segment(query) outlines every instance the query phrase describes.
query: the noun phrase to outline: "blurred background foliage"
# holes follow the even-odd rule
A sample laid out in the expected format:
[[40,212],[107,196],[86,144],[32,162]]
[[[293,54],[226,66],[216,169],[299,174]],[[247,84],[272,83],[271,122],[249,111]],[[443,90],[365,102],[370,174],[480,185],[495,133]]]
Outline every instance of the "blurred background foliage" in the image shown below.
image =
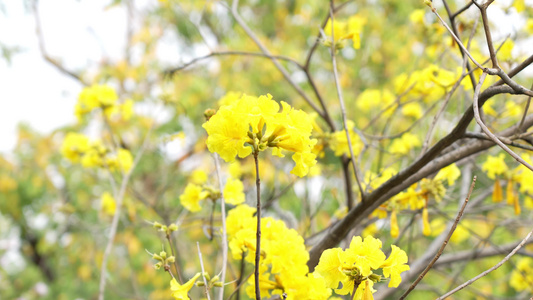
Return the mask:
[[[13,152],[0,158],[0,238],[8,244],[1,249],[0,294],[2,299],[96,299],[101,263],[112,215],[102,208],[101,194],[111,191],[109,176],[118,177],[102,169],[88,169],[71,163],[59,153],[66,132],[82,132],[111,144],[113,139],[135,155],[146,137],[147,147],[128,185],[109,269],[107,299],[170,299],[169,275],[153,268],[154,262],[144,249],[154,253],[169,248],[164,235],[153,228],[151,222],[180,224],[173,238],[183,276],[189,278],[199,271],[196,242],[200,243],[206,270],[211,274],[218,272],[221,251],[218,241],[208,239],[210,215],[214,213],[215,225],[220,226],[219,207],[204,203],[201,213],[187,213],[178,200],[195,169],[210,174],[208,182],[216,186],[214,162],[205,145],[204,110],[219,107],[218,100],[230,91],[254,95],[272,94],[275,99],[287,101],[294,107],[309,112],[313,110],[287,82],[268,58],[243,54],[247,52],[258,53],[258,49],[229,13],[230,2],[222,1],[146,1],[142,6],[132,0],[110,0],[107,7],[124,7],[132,12],[128,44],[122,59],[114,61],[103,58],[99,65],[88,66],[76,75],[84,82],[108,84],[115,87],[120,98],[134,100],[134,114],[130,120],[105,120],[96,113],[46,135],[21,123],[18,129],[18,142]],[[387,166],[399,172],[419,155],[420,145],[398,155],[389,151],[398,135],[408,129],[422,141],[450,86],[438,75],[461,72],[462,58],[450,36],[420,0],[346,1],[336,13],[335,19],[346,20],[354,14],[364,19],[360,50],[347,45],[337,53],[340,78],[349,117],[368,139],[368,144],[357,159],[363,173],[380,174]],[[341,128],[342,120],[334,83],[329,49],[319,42],[307,70],[302,67],[317,37],[328,13],[329,3],[325,1],[284,0],[245,0],[239,2],[239,12],[260,41],[275,55],[287,56],[295,61],[280,61],[307,95],[315,95],[305,72],[311,75],[337,127]],[[343,216],[347,210],[340,161],[331,150],[324,148],[314,176],[300,179],[288,174],[293,161],[265,156],[260,163],[266,215],[280,218],[306,238],[319,232]],[[465,177],[448,188],[441,203],[430,202],[429,208],[433,229],[440,228],[453,217],[473,174],[479,175],[474,196],[485,200],[475,213],[468,214],[460,225],[462,237],[452,242],[447,251],[454,252],[472,249],[483,244],[500,245],[515,241],[524,236],[531,219],[531,194],[521,193],[522,213],[516,216],[512,206],[490,202],[493,181],[480,169],[487,155],[482,153],[458,164]],[[414,259],[423,255],[434,236],[422,236],[420,211],[407,210],[399,213],[400,228],[408,228],[399,239],[391,239],[389,221],[375,216],[356,229],[360,233],[364,229],[383,240],[385,250],[392,243],[399,245]],[[415,299],[429,299],[494,265],[502,257],[496,256],[458,267],[454,264],[442,266],[427,276],[423,283],[411,296]],[[493,4],[506,20],[520,15],[510,36],[494,34],[498,45],[507,38],[515,41],[515,48],[500,53],[502,69],[509,70],[531,53],[519,43],[532,33],[531,8],[520,11],[518,0]],[[520,298],[525,295],[509,286],[509,279],[515,264],[506,264],[463,294],[460,299]],[[450,131],[471,102],[472,85],[467,77],[446,108],[431,140],[432,145]],[[526,99],[516,97],[508,104],[509,95],[500,95],[491,100],[493,115],[487,114],[486,121],[496,131],[520,121]],[[254,205],[254,165],[251,157],[231,164],[222,164],[223,174],[240,170],[248,204]],[[463,36],[470,35],[476,16],[474,8],[457,17],[456,24]],[[471,44],[472,53],[483,61],[488,59],[482,31],[478,29]],[[210,57],[169,75],[170,71],[210,52],[241,52]],[[7,61],[18,49],[3,45],[0,40],[1,54]],[[422,113],[401,113],[408,103],[419,104]],[[228,281],[238,277],[238,262],[231,262]],[[467,1],[447,1],[451,11],[458,11]],[[530,73],[514,78],[523,85],[529,87]],[[325,133],[330,131],[326,123],[317,116],[318,125]],[[418,72],[418,82],[400,83]],[[417,89],[416,85],[425,80],[434,86]],[[200,299],[202,292],[198,289],[191,292],[192,299]],[[383,113],[386,104],[392,106],[392,113]],[[512,104],[520,107],[518,113],[512,113]],[[435,1],[439,11],[445,14],[443,6]],[[428,81],[429,72],[438,79]],[[510,166],[517,167],[510,159],[505,159]],[[494,20],[494,29],[503,20]],[[497,154],[499,149],[491,149],[489,154]],[[472,122],[470,130],[478,128]]]

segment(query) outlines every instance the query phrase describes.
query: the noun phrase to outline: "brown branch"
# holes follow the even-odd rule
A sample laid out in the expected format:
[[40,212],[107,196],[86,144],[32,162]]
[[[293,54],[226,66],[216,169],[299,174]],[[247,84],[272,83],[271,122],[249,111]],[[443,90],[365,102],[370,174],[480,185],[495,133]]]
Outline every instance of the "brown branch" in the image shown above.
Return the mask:
[[[353,169],[354,174],[360,193],[361,201],[364,202],[365,200],[365,192],[363,188],[360,180],[361,176],[359,173],[359,169],[356,165],[356,163],[352,143],[349,130],[347,126],[347,116],[342,91],[340,85],[337,67],[335,52],[335,44],[336,43],[332,42],[330,51],[331,53],[332,64],[336,89],[340,104],[344,130],[346,134],[348,146],[350,154],[349,158],[351,162]],[[334,8],[334,4],[333,0],[330,0],[330,17],[332,24],[334,21],[334,17],[333,12]],[[334,31],[333,26],[331,28],[332,39],[334,42]],[[354,202],[348,202],[348,208],[351,209]]]
[[480,92],[481,87],[487,75],[488,74],[484,72],[481,76],[478,84],[476,87],[474,95],[473,108],[475,116],[476,121],[486,135],[505,151],[509,154],[516,160],[529,169],[533,172],[533,167],[526,161],[508,147],[495,135],[491,132],[481,119],[479,111],[478,97]]
[[195,58],[188,62],[178,67],[166,70],[164,73],[165,75],[170,76],[174,75],[176,73],[204,60],[211,58],[215,56],[246,56],[261,57],[265,58],[282,60],[290,62],[296,65],[299,69],[304,70],[304,67],[299,63],[293,59],[289,57],[281,55],[271,55],[263,53],[256,52],[238,51],[216,51],[218,52],[213,52],[206,55]]

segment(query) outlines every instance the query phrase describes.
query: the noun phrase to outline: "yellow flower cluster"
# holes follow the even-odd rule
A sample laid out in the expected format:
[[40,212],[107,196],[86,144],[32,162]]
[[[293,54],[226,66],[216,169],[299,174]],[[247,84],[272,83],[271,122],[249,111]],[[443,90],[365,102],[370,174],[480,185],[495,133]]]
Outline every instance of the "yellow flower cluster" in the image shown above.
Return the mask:
[[133,113],[133,100],[127,100],[120,104],[117,103],[118,97],[114,89],[107,85],[92,85],[92,86],[84,88],[80,93],[78,97],[78,101],[75,107],[75,114],[80,121],[84,115],[88,114],[94,110],[100,108],[108,118],[113,115],[120,115],[123,120],[129,120]]
[[[190,183],[186,187],[183,194],[179,198],[182,205],[188,210],[192,212],[197,212],[201,210],[200,201],[207,199],[214,201],[220,198],[220,190],[206,184],[207,178],[207,174],[201,170],[197,170],[191,174]],[[225,202],[234,205],[242,204],[245,201],[244,186],[240,179],[228,178],[223,191],[223,194]]]
[[88,137],[82,134],[73,132],[69,132],[63,141],[61,152],[64,157],[74,163],[81,163],[82,166],[86,168],[101,167],[110,169],[111,171],[118,170],[126,172],[131,169],[133,162],[133,158],[129,150],[120,148],[115,152],[113,152],[98,141],[90,141]]
[[[533,187],[530,182],[533,182],[533,173],[526,169],[521,165],[514,169],[509,168],[505,162],[505,153],[501,153],[497,156],[488,156],[486,160],[482,165],[482,170],[486,172],[488,177],[494,180],[494,185],[492,197],[494,202],[499,202],[503,200],[503,193],[500,181],[500,179],[507,179],[506,194],[506,198],[507,204],[514,206],[515,215],[521,214],[521,209],[519,201],[519,196],[515,189],[515,184],[518,183],[519,187],[519,192],[524,194],[526,198],[526,203],[531,200],[530,196],[533,192]],[[531,164],[533,160],[531,156],[524,156],[524,160]]]
[[[343,130],[337,131],[331,134],[331,138],[329,140],[329,146],[334,152],[335,156],[341,156],[344,154],[351,158],[346,132]],[[353,151],[355,156],[358,156],[361,152],[364,146],[358,134],[355,133],[353,129],[355,125],[353,121],[349,120],[347,122],[347,126],[350,137],[351,142]]]
[[510,284],[515,290],[520,291],[528,291],[533,293],[533,259],[529,258],[530,257],[525,257],[520,259],[516,266],[516,268],[512,271],[511,275]]
[[309,168],[316,164],[316,155],[310,152],[316,143],[316,139],[310,139],[312,128],[312,121],[308,114],[300,110],[295,110],[285,102],[281,101],[282,112],[278,103],[272,99],[271,95],[256,97],[244,95],[230,104],[222,106],[203,126],[208,133],[207,146],[209,151],[218,153],[226,162],[233,162],[236,156],[243,158],[253,153],[257,153],[270,148],[273,154],[283,158],[283,150],[294,152],[292,158],[296,164],[291,173],[303,177],[309,172]]
[[[397,287],[401,282],[401,273],[410,269],[407,264],[408,258],[405,252],[394,245],[391,246],[392,250],[388,259],[381,249],[382,245],[381,241],[371,236],[367,236],[364,240],[359,236],[352,238],[349,249],[344,250],[337,248],[329,249],[324,251],[316,268],[315,272],[325,280],[327,287],[335,289],[335,292],[341,295],[352,294],[355,288],[355,296],[351,299],[373,299],[373,285],[383,279],[381,277],[390,278],[389,287]],[[382,275],[374,273],[381,268]],[[342,287],[338,288],[340,282]]]
[[393,154],[405,155],[409,153],[413,148],[422,146],[419,137],[411,133],[404,133],[400,138],[393,140],[393,141],[389,148],[389,151]]
[[[409,75],[402,73],[394,79],[395,92],[399,95],[408,92],[409,96],[417,98],[420,97],[426,102],[431,102],[441,98],[449,88],[451,88],[460,77],[462,71],[460,67],[455,71],[451,71],[443,69],[436,65],[431,65],[423,69],[413,72]],[[466,88],[471,87],[471,85],[469,86],[465,83]]]
[[431,235],[431,228],[428,215],[427,204],[430,198],[434,198],[438,203],[445,194],[446,190],[444,183],[446,183],[450,186],[454,185],[461,173],[458,167],[454,164],[451,165],[440,170],[433,179],[424,178],[418,183],[411,186],[405,191],[400,193],[393,197],[389,203],[387,203],[387,207],[391,212],[391,237],[397,237],[399,233],[399,228],[397,222],[396,212],[401,210],[411,208],[409,209],[415,210],[422,209],[423,234],[427,236]]
[[[287,300],[305,299],[314,300],[327,299],[331,294],[331,290],[325,286],[324,280],[319,276],[308,273],[308,268],[306,264],[309,259],[309,255],[305,247],[303,238],[293,229],[288,229],[282,221],[267,217],[261,219],[261,258],[259,267],[260,273],[260,290],[263,297],[285,293]],[[256,228],[255,209],[245,205],[240,205],[229,211],[226,223],[230,250],[234,259],[240,260],[244,257],[246,261],[253,263],[255,258]],[[255,298],[255,279],[252,275],[248,281],[249,286],[245,289],[249,297]]]

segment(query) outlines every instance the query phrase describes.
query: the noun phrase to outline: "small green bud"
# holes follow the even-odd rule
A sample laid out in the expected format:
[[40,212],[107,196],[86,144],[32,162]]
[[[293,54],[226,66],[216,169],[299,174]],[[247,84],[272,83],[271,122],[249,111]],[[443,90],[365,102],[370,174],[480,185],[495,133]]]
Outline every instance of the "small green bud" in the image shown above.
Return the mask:
[[381,281],[381,276],[376,274],[371,274],[368,276],[368,280],[369,279],[374,282],[376,283]]
[[167,231],[167,226],[163,225],[163,227],[162,225],[160,231],[165,232]]
[[218,281],[214,283],[214,287],[223,287],[223,283],[219,281]]
[[157,270],[158,270],[162,267],[162,263],[161,262],[157,262],[159,263],[154,264],[154,268]]
[[175,261],[175,257],[173,256],[171,256],[166,259],[166,263],[174,263]]
[[204,111],[204,116],[207,122],[210,118],[216,114],[216,110],[212,109],[208,109]]
[[162,260],[165,260],[167,257],[167,253],[165,251],[161,251],[159,255],[161,256]]
[[213,277],[210,281],[211,282],[216,282],[220,280],[220,277],[217,275]]
[[249,131],[247,133],[248,137],[252,140],[255,140],[255,134],[254,136],[253,132]]
[[161,256],[154,253],[152,257],[154,259],[159,261],[163,261],[163,258]]
[[158,229],[162,227],[162,224],[156,221],[155,223],[154,221],[153,227]]
[[258,145],[259,152],[260,151],[265,151],[263,150],[267,149],[268,145],[264,143],[262,143]]
[[177,231],[178,230],[178,226],[175,224],[171,224],[170,226],[169,224],[168,230],[171,232]]
[[196,286],[200,287],[205,286],[204,282],[202,281],[198,281],[194,284],[196,284]]
[[211,281],[211,279],[210,275],[206,272],[203,273],[203,274],[207,281]]

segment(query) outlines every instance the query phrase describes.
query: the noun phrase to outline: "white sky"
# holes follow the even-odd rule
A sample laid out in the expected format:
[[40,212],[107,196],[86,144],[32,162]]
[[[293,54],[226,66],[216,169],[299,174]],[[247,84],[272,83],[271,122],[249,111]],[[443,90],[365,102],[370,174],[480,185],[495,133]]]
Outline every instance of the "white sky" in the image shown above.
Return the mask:
[[[33,15],[24,6],[22,1],[10,1],[2,1],[6,11],[5,15],[0,14],[0,42],[9,47],[16,46],[22,48],[22,53],[14,55],[10,66],[4,59],[0,59],[0,152],[5,153],[13,149],[16,141],[16,127],[19,122],[26,122],[40,132],[47,133],[61,126],[76,121],[73,112],[76,99],[81,87],[78,82],[61,73],[54,67],[42,59],[39,51]],[[125,42],[126,16],[123,7],[104,8],[112,1],[108,0],[40,0],[39,6],[46,50],[52,57],[61,59],[68,68],[75,70],[93,66],[104,57],[115,59],[121,57]]]

